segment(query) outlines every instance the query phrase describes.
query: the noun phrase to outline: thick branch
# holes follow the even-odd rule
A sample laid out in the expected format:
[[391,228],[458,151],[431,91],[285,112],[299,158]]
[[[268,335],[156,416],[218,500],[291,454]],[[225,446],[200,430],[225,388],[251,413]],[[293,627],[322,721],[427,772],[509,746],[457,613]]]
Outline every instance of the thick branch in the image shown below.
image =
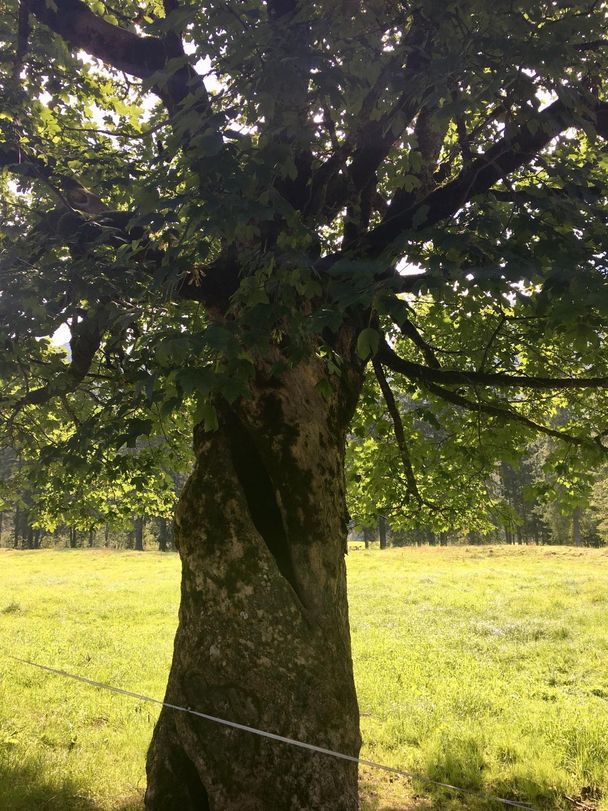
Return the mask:
[[309,85],[310,77],[310,24],[299,0],[267,0],[268,22],[271,32],[269,44],[264,54],[259,87],[275,97],[275,110],[266,116],[261,130],[262,142],[287,144],[292,151],[295,176],[279,176],[276,181],[276,186],[281,195],[296,209],[303,210],[309,197],[309,184],[311,176],[313,130],[310,119]]
[[88,6],[80,0],[58,0],[54,3],[48,3],[44,0],[30,0],[30,9],[37,19],[62,37],[71,45],[84,50],[115,68],[143,79],[150,77],[154,72],[163,69],[166,57],[163,41],[154,37],[144,37],[110,23],[92,12]]
[[[165,251],[148,240],[145,230],[137,222],[137,214],[127,211],[104,211],[93,218],[82,216],[79,211],[69,209],[68,213],[53,210],[38,224],[31,235],[31,242],[37,250],[28,258],[32,264],[40,257],[40,233],[45,235],[45,247],[50,244],[67,246],[76,253],[81,262],[90,253],[90,261],[95,262],[93,250],[103,244],[118,248],[136,240],[140,246],[133,251],[130,258],[139,271],[154,273],[161,267],[165,259]],[[239,266],[237,257],[227,252],[203,267],[193,268],[191,272],[177,280],[171,278],[169,268],[168,273],[167,293],[173,298],[200,302],[209,308],[224,311],[228,306],[231,297],[239,285]]]
[[[408,54],[405,62],[403,82],[407,89],[399,98],[393,108],[378,118],[373,117],[385,91],[387,81],[403,67],[403,53],[402,49],[388,61],[362,103],[356,130],[350,134],[340,150],[336,152],[313,173],[311,201],[309,211],[313,213],[324,207],[330,212],[329,217],[346,204],[353,191],[358,193],[375,180],[376,171],[398,138],[418,112],[424,96],[429,90],[424,68],[427,64],[432,41],[429,31],[429,23],[420,12],[414,10],[410,28],[402,44],[403,48]],[[352,155],[352,160],[347,172],[348,180],[339,171],[346,171],[346,162]],[[394,123],[398,116],[400,124],[397,130]]]
[[421,351],[428,366],[435,369],[440,367],[441,365],[431,346],[427,342],[418,330],[412,321],[405,319],[398,324],[400,330],[403,335],[411,340],[417,348]]
[[15,414],[24,407],[28,405],[41,405],[56,397],[62,397],[75,391],[88,374],[95,356],[100,346],[103,334],[107,325],[108,317],[108,311],[102,307],[92,314],[88,314],[80,321],[72,326],[72,338],[70,342],[71,360],[64,373],[56,377],[45,385],[29,392],[18,401],[13,409]]
[[4,168],[11,170],[13,173],[24,175],[30,177],[42,177],[46,178],[50,177],[51,171],[47,163],[40,158],[27,153],[15,143],[5,141],[4,143],[0,143],[0,170]]
[[238,288],[240,277],[240,267],[236,256],[226,254],[221,256],[203,268],[197,269],[179,282],[175,289],[175,295],[179,298],[199,302],[209,309],[225,312],[229,305],[231,297]]
[[[505,136],[481,156],[465,167],[458,177],[432,192],[414,205],[401,209],[398,198],[390,207],[382,223],[361,239],[357,253],[374,256],[381,254],[386,248],[407,230],[431,226],[452,216],[474,197],[489,190],[493,185],[529,162],[537,155],[558,135],[566,129],[576,124],[582,113],[568,107],[559,99],[539,113],[522,119],[515,125],[509,128]],[[597,116],[598,132],[605,136],[605,121],[608,116],[608,102],[597,102],[594,109],[589,110],[589,117]]]
[[443,368],[431,368],[400,358],[385,341],[380,347],[376,357],[386,366],[411,378],[429,383],[438,383],[444,385],[465,385],[486,386],[504,388],[523,388],[545,390],[608,388],[608,377],[578,378],[554,378],[473,371],[451,370]]
[[[143,79],[149,78],[166,67],[169,59],[184,54],[180,47],[176,50],[174,38],[163,39],[139,35],[108,22],[96,14],[81,0],[57,0],[53,4],[43,0],[30,0],[29,9],[36,18],[62,37],[74,48],[84,50],[113,68]],[[188,64],[175,71],[165,84],[158,83],[155,90],[172,112],[181,103],[189,92],[198,93],[204,106],[208,108],[209,102],[203,81]]]
[[270,19],[277,19],[294,13],[298,7],[298,0],[267,0],[266,4],[268,11],[268,15]]
[[582,447],[595,448],[599,447],[604,451],[608,450],[601,443],[598,438],[592,439],[571,434],[567,432],[558,430],[536,422],[522,414],[508,407],[479,400],[475,401],[466,398],[460,394],[427,381],[419,381],[423,387],[439,398],[470,411],[487,414],[505,421],[516,422],[536,432],[559,439],[569,444]]
[[13,78],[18,79],[27,50],[30,32],[29,17],[29,0],[20,0],[18,11],[18,24],[16,50],[13,68]]

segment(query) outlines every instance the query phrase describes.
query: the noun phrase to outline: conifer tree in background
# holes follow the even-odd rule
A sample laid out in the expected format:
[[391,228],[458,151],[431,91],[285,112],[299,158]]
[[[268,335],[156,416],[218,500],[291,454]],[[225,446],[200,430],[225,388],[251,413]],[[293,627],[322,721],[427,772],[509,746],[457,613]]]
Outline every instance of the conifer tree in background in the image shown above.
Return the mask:
[[[177,508],[176,541],[183,561],[182,602],[166,701],[356,755],[360,740],[350,649],[344,559],[347,517],[344,478],[345,439],[367,374],[374,374],[394,430],[398,461],[412,509],[441,508],[426,482],[430,466],[447,482],[522,447],[535,429],[560,440],[564,465],[601,456],[606,428],[607,204],[606,4],[572,2],[336,0],[244,0],[83,2],[79,0],[0,0],[0,165],[3,169],[0,274],[0,402],[3,430],[34,473],[60,467],[69,478],[133,476],[142,492],[153,467],[134,462],[140,437],[181,436],[192,423],[196,463]],[[162,710],[148,755],[147,809],[354,809],[358,806],[356,765],[250,737],[171,710]],[[69,360],[46,339],[62,326],[70,331]],[[416,409],[408,412],[390,388],[399,375]],[[555,412],[567,403],[568,422],[556,428]]]

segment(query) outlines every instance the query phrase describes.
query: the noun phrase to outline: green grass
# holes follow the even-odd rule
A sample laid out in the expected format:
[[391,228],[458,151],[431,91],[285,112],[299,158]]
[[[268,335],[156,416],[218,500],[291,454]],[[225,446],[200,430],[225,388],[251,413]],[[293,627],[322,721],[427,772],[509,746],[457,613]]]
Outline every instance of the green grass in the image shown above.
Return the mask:
[[[363,756],[474,790],[525,800],[542,809],[608,809],[608,551],[496,547],[355,551],[348,558],[354,655],[364,738]],[[155,707],[36,670],[5,658],[4,651],[148,695],[161,697],[170,660],[177,606],[179,566],[175,555],[95,551],[58,551],[14,552],[0,549],[0,810],[13,811],[40,809],[98,811],[141,809],[145,754],[157,712]],[[497,807],[490,800],[458,795],[421,781],[396,780],[364,768],[361,781],[365,809],[491,809]]]

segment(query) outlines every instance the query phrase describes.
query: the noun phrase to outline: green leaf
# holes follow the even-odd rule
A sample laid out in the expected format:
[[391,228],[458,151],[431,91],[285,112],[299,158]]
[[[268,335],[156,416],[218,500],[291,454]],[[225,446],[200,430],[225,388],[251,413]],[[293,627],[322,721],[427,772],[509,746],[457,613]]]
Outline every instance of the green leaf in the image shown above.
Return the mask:
[[424,225],[427,219],[430,210],[430,206],[425,204],[420,206],[412,218],[412,228],[417,229]]
[[322,379],[317,383],[316,388],[325,400],[329,400],[331,396],[333,391],[332,387],[330,383],[327,379]]
[[366,360],[368,359],[377,353],[380,343],[380,335],[377,330],[371,328],[367,328],[362,330],[357,339],[357,353],[362,360]]
[[198,401],[194,416],[195,423],[203,425],[205,431],[210,432],[217,430],[219,426],[219,422],[216,409],[207,397]]
[[420,187],[422,184],[421,180],[416,176],[411,174],[407,174],[403,179],[402,184],[402,189],[406,192],[411,192]]

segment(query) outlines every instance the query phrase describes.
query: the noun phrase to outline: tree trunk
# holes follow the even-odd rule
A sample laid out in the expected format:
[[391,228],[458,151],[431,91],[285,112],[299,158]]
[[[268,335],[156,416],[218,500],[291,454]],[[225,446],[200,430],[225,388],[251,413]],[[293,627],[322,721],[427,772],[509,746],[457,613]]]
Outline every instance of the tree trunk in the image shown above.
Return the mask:
[[163,517],[158,517],[158,536],[159,552],[166,552],[168,548],[169,536],[169,528],[167,519]]
[[143,535],[144,523],[145,520],[143,516],[140,516],[135,519],[134,524],[134,551],[144,551]]
[[386,518],[382,515],[378,515],[378,529],[380,545],[380,549],[383,550],[387,548],[387,532],[388,524]]
[[[359,391],[360,373],[328,378],[322,363],[310,362],[285,372],[280,380],[269,377],[256,383],[248,401],[219,409],[219,430],[209,433],[195,431],[196,463],[176,512],[176,543],[182,559],[182,598],[166,701],[285,736],[354,755],[360,750],[359,718],[353,678],[347,606],[345,562],[347,522],[343,468],[345,435]],[[358,806],[356,765],[217,725],[164,707],[148,753],[146,807],[150,811],[290,811],[354,811]],[[321,380],[331,383],[322,392]]]
[[15,507],[14,519],[13,536],[13,545],[15,549],[19,547],[20,530],[21,518],[21,513],[20,509],[17,504]]
[[577,546],[581,546],[581,516],[582,510],[580,507],[576,507],[572,514],[572,529],[571,533],[572,539],[572,545]]
[[370,527],[363,527],[363,536],[365,548],[369,549],[370,545],[373,535],[372,531]]

